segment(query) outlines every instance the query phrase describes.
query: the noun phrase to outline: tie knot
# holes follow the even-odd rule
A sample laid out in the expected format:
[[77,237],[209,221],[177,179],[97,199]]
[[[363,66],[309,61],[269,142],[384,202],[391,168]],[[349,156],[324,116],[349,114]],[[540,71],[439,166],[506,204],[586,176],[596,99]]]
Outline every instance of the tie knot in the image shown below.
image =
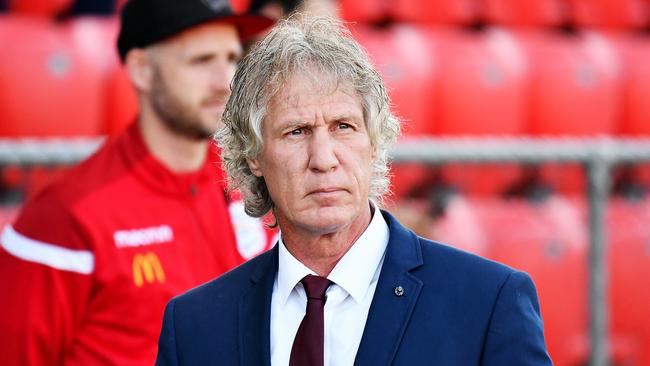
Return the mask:
[[301,281],[305,289],[306,294],[309,299],[316,299],[324,301],[326,291],[332,282],[326,278],[320,276],[306,275]]

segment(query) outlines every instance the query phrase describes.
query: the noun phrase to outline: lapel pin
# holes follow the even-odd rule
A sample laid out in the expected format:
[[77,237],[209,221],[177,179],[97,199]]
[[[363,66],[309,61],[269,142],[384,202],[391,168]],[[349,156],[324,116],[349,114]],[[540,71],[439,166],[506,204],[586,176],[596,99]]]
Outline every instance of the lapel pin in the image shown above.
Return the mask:
[[403,296],[405,291],[404,292],[404,288],[401,286],[396,286],[394,290],[394,294],[399,297]]

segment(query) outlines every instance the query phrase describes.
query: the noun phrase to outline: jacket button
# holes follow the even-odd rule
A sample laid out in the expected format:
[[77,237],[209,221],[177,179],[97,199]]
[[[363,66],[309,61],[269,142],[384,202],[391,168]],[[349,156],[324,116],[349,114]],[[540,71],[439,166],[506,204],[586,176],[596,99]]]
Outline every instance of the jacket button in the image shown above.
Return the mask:
[[405,291],[404,292],[404,288],[401,286],[396,286],[394,290],[394,294],[399,297],[403,296]]

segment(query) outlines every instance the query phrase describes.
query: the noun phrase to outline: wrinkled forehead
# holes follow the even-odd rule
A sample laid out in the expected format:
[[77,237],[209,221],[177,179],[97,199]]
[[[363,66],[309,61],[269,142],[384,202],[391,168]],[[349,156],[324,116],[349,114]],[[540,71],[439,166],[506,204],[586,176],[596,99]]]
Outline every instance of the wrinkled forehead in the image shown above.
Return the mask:
[[268,110],[280,106],[298,106],[302,97],[307,94],[323,96],[330,95],[338,91],[345,93],[351,98],[355,99],[361,107],[361,99],[351,82],[344,80],[336,75],[332,72],[318,70],[311,66],[309,69],[301,70],[282,76],[278,75],[270,92],[271,97],[267,106]]

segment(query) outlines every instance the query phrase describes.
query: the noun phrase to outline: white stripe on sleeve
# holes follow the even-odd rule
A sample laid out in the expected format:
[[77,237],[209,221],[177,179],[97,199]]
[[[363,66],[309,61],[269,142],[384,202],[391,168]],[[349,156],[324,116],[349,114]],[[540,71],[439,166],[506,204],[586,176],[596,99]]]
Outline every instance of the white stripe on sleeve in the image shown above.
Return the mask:
[[74,250],[35,240],[27,237],[15,231],[11,225],[6,225],[3,231],[0,239],[2,247],[11,254],[23,260],[37,263],[61,270],[69,271],[84,274],[91,274],[94,269],[94,256],[91,251],[83,250]]

